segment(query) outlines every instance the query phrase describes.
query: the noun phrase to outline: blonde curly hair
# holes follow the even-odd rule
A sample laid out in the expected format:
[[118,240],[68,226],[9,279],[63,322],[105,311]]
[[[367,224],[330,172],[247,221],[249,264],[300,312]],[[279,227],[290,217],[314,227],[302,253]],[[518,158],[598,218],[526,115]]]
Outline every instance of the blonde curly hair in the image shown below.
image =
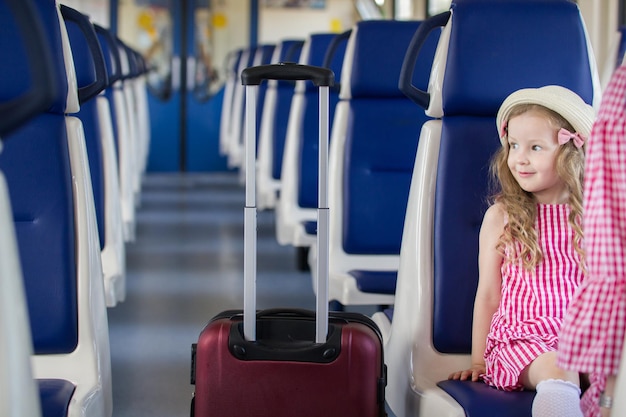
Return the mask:
[[[535,224],[537,213],[537,205],[532,193],[524,191],[517,182],[510,170],[508,164],[509,148],[508,141],[504,140],[503,145],[493,157],[491,165],[491,172],[499,190],[492,198],[493,203],[498,203],[502,205],[508,217],[508,221],[500,238],[497,249],[503,254],[506,247],[512,246],[516,242],[521,243],[521,253],[518,254],[525,269],[533,271],[543,258],[537,239]],[[571,140],[557,149],[556,164],[557,175],[564,181],[569,192],[568,202],[570,209],[568,221],[575,233],[573,242],[575,250],[579,255],[584,271],[583,229],[582,226],[584,167],[585,147],[577,148]],[[514,107],[510,112],[509,119],[530,111],[535,111],[547,118],[556,131],[563,128],[573,132],[574,130],[570,123],[559,114],[543,106],[536,104],[521,104]],[[518,259],[507,259],[512,262]]]

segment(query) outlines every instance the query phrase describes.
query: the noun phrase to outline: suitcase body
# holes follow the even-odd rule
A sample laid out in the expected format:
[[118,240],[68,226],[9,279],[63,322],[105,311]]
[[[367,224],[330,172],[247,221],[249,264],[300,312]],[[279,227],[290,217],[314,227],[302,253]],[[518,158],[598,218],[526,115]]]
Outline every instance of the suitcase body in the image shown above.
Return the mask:
[[225,312],[215,317],[200,334],[195,353],[195,416],[245,417],[277,417],[281,416],[324,417],[375,417],[384,415],[384,392],[386,381],[382,356],[382,342],[376,326],[365,317],[348,313],[331,313],[327,343],[314,343],[315,318],[310,311],[285,310],[281,312],[260,312],[257,322],[257,342],[246,342],[242,332],[242,311]]
[[[334,81],[334,73],[325,68],[294,64],[275,64],[248,68],[243,71],[242,82],[246,87],[246,128],[245,149],[246,179],[246,202],[244,210],[244,309],[223,312],[214,317],[201,332],[197,343],[192,346],[192,383],[196,386],[190,414],[196,417],[372,417],[385,415],[385,396],[386,374],[383,356],[382,338],[376,325],[367,317],[358,313],[328,312],[328,208],[327,204],[328,114],[328,88]],[[318,222],[318,270],[316,286],[317,303],[316,311],[295,309],[256,310],[256,206],[254,185],[255,101],[255,86],[265,79],[310,80],[320,88],[320,164]]]

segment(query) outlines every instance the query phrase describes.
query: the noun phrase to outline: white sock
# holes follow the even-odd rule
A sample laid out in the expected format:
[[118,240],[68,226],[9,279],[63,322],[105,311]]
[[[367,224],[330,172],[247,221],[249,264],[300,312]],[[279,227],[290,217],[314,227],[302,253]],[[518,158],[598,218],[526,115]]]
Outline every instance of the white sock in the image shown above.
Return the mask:
[[548,379],[537,384],[535,397],[532,406],[532,417],[584,417],[580,407],[580,398],[581,390],[577,385],[571,382],[557,379]]

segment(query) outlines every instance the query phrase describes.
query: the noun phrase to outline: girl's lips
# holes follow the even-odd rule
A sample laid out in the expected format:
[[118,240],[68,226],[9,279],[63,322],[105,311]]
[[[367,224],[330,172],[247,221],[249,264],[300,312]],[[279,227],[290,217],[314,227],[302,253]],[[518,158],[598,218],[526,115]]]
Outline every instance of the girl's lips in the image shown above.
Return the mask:
[[518,175],[521,177],[528,177],[534,174],[531,172],[522,172],[518,171]]

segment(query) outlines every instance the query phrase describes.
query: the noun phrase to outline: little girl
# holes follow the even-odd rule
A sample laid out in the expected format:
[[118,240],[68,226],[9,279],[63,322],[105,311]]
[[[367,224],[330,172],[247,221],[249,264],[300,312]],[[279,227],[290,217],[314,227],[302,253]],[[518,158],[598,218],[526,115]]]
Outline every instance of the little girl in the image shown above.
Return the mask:
[[502,390],[536,389],[537,393],[532,407],[533,416],[582,416],[579,403],[580,382],[578,373],[561,370],[556,364],[558,334],[568,304],[584,275],[584,260],[582,248],[582,193],[584,162],[584,145],[594,121],[594,111],[578,95],[560,86],[547,86],[540,88],[519,90],[507,97],[496,116],[502,146],[492,160],[492,171],[500,186],[500,192],[494,197],[494,203],[485,213],[479,237],[479,282],[475,299],[472,338],[472,365],[470,369],[451,374],[449,378],[476,381],[481,379],[488,384]]

